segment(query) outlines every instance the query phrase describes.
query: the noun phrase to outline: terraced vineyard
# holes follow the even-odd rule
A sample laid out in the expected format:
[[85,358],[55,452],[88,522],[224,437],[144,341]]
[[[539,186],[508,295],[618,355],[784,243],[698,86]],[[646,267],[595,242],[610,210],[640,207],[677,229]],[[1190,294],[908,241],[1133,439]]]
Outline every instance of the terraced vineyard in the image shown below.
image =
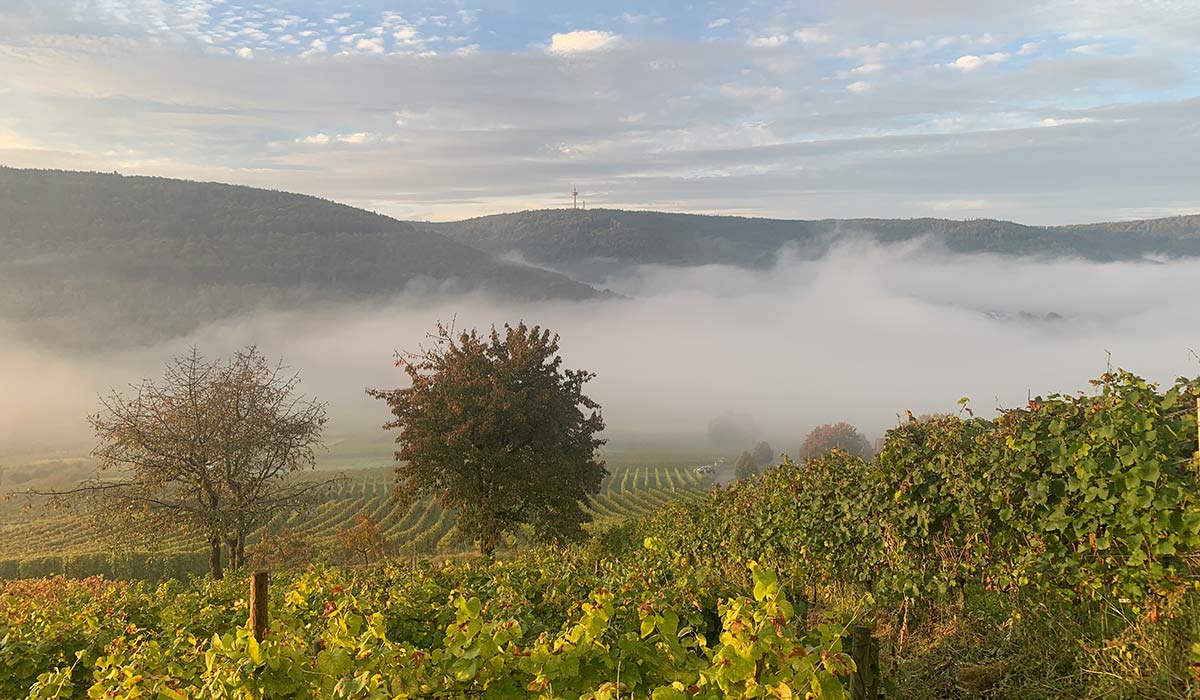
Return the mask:
[[[347,479],[334,487],[328,499],[304,512],[283,514],[262,530],[276,535],[286,530],[320,548],[332,547],[339,527],[347,527],[358,513],[366,513],[379,522],[396,554],[445,555],[470,551],[473,545],[457,535],[453,514],[430,499],[403,507],[390,499],[393,475],[391,469],[362,469],[347,473]],[[74,575],[101,573],[119,576],[122,572],[105,540],[78,517],[46,513],[40,508],[21,511],[9,507],[0,523],[0,579],[63,573]],[[597,523],[645,515],[673,498],[697,498],[713,483],[687,466],[644,466],[613,467],[591,509]],[[152,558],[162,564],[149,572],[150,577],[203,571],[205,553],[200,539],[183,535],[168,535],[156,542],[152,552],[124,553],[125,560]],[[138,568],[138,562],[127,562],[128,567]],[[247,544],[253,549],[257,536]]]

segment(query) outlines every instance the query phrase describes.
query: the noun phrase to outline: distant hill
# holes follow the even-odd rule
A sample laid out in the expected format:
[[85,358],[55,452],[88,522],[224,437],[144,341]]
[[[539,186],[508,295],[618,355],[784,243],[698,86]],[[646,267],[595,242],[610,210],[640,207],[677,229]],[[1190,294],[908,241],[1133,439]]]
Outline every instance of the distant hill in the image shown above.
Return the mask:
[[78,344],[127,343],[185,333],[203,323],[266,305],[289,307],[307,301],[381,298],[416,289],[446,292],[482,290],[517,299],[594,297],[595,290],[556,273],[500,260],[481,250],[391,218],[313,197],[239,186],[123,175],[0,168],[0,320],[22,322],[45,341]]
[[[495,215],[449,223],[409,223],[314,197],[240,186],[110,174],[0,168],[0,325],[14,323],[42,342],[79,348],[131,344],[186,334],[201,324],[262,308],[296,308],[313,302],[387,299],[401,293],[446,294],[481,291],[516,300],[593,298],[600,293],[582,281],[602,281],[613,269],[641,264],[770,266],[785,246],[804,257],[818,258],[838,242],[857,237],[897,243],[924,237],[955,252],[1045,256],[1076,256],[1093,260],[1124,260],[1150,255],[1200,256],[1200,216],[1058,227],[1037,227],[996,220],[880,219],[800,221],[611,210],[544,210]],[[515,253],[530,265],[502,259]]]
[[720,263],[751,267],[770,266],[784,245],[803,257],[820,257],[836,242],[864,236],[887,244],[925,237],[953,252],[1061,257],[1072,256],[1101,261],[1132,259],[1152,254],[1171,256],[1200,256],[1200,215],[1141,221],[1058,227],[1039,227],[988,219],[959,221],[927,218],[916,219],[784,220],[599,209],[583,210],[557,209],[494,215],[447,223],[421,223],[416,226],[498,254],[517,253],[526,260],[590,278],[587,261],[598,262],[602,269],[614,265],[655,264],[692,265]]

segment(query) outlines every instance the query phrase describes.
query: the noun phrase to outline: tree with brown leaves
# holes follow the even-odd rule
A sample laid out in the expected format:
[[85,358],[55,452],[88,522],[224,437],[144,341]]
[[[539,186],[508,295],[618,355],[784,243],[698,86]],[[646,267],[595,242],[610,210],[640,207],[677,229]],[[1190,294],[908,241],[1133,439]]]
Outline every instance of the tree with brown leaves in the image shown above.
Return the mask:
[[403,367],[411,383],[408,388],[367,392],[387,402],[395,418],[384,427],[397,430],[397,494],[406,500],[431,494],[456,512],[459,532],[476,541],[481,554],[491,556],[503,536],[529,524],[536,540],[545,541],[579,538],[590,517],[585,507],[608,472],[595,453],[605,442],[595,436],[604,428],[599,405],[582,393],[584,385],[595,376],[584,370],[563,370],[557,334],[521,323],[482,335],[473,330],[460,333],[439,324],[430,347],[398,356],[397,365]]
[[854,426],[843,421],[839,423],[819,425],[808,434],[799,450],[799,459],[804,460],[820,457],[836,449],[869,459],[872,454],[871,445],[857,430]]
[[389,554],[390,543],[380,524],[369,513],[358,513],[354,519],[354,525],[347,527],[337,527],[336,539],[339,547],[347,553],[358,555],[364,565],[383,558]]

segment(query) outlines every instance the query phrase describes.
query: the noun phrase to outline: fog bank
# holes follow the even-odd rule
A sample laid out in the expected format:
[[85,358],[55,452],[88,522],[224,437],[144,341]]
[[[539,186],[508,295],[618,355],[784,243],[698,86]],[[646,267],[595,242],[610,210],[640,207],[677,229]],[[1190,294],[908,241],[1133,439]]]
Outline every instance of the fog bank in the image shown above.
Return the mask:
[[405,377],[392,363],[394,350],[415,349],[438,320],[455,322],[460,329],[524,320],[559,332],[566,365],[596,372],[588,392],[602,404],[611,439],[634,436],[674,439],[689,444],[704,440],[709,419],[728,411],[749,415],[778,450],[794,451],[809,429],[821,422],[848,420],[872,438],[896,423],[896,414],[954,410],[956,399],[968,395],[977,414],[989,415],[999,406],[1018,406],[1031,394],[1088,389],[1087,381],[1105,370],[1107,350],[1114,364],[1161,381],[1200,371],[1188,348],[1200,348],[1200,260],[1109,264],[949,255],[918,245],[883,247],[865,243],[840,247],[822,261],[803,261],[784,255],[775,268],[764,272],[721,266],[691,268],[641,267],[606,280],[624,298],[576,303],[510,304],[480,295],[433,301],[404,298],[374,305],[326,305],[286,312],[262,311],[202,328],[189,336],[154,346],[77,358],[30,347],[17,324],[0,327],[0,460],[29,450],[90,445],[85,416],[96,409],[96,393],[160,374],[164,361],[194,344],[206,355],[225,355],[251,343],[302,372],[304,392],[330,401],[330,435],[375,434],[387,417],[385,406],[363,395],[363,388],[399,386]]

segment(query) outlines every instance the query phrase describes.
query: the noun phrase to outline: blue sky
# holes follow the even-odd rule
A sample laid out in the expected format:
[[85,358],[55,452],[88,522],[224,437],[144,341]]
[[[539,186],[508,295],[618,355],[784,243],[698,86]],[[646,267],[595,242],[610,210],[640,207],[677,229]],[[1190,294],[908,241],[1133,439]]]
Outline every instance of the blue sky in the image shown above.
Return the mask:
[[1044,224],[1200,212],[1200,51],[1200,4],[1190,0],[863,0],[743,3],[377,2],[194,0],[0,0],[0,164],[105,170],[242,183],[321,195],[406,218],[448,219],[506,210],[563,205],[575,184],[592,205],[803,218],[870,216],[998,217]]

